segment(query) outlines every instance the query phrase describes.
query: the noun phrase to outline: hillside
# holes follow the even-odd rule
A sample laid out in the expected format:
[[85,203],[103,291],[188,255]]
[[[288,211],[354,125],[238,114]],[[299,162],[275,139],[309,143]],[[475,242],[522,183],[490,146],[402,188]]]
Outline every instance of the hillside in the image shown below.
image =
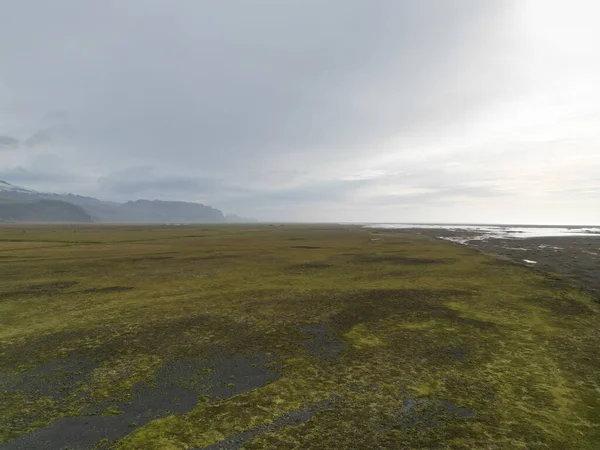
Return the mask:
[[[226,216],[218,209],[198,203],[178,201],[144,200],[129,201],[122,203],[100,200],[95,198],[71,194],[61,194],[40,192],[13,185],[5,181],[0,181],[0,203],[6,203],[26,205],[16,209],[20,211],[28,210],[27,214],[11,212],[12,222],[46,222],[53,204],[45,204],[45,214],[37,216],[36,212],[40,207],[34,208],[31,205],[43,200],[66,203],[81,211],[88,216],[88,221],[101,223],[237,223],[249,221],[234,214]],[[56,210],[56,215],[60,216],[61,212]],[[79,222],[82,220],[73,220]]]
[[137,200],[125,203],[119,206],[121,212],[121,216],[125,222],[145,223],[154,223],[177,222],[189,223],[206,222],[226,222],[225,218],[222,212],[217,209],[205,205],[185,202]]
[[75,223],[84,223],[92,221],[91,217],[83,208],[63,201],[49,200],[40,200],[28,203],[8,202],[4,202],[0,203],[0,222],[6,222],[10,223],[19,222],[58,223],[72,222]]

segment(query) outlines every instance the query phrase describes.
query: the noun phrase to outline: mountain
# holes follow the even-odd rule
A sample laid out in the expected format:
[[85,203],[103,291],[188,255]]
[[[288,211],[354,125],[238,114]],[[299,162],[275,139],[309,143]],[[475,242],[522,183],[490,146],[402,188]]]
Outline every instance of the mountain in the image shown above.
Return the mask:
[[228,214],[224,217],[228,223],[240,223],[257,222],[253,219],[250,219],[241,217],[235,214]]
[[7,222],[11,223],[20,222],[59,223],[71,222],[80,223],[92,222],[90,215],[81,207],[66,202],[54,200],[38,200],[38,201],[18,203],[14,202],[4,202],[0,203],[0,222]]
[[0,192],[7,193],[18,193],[31,194],[36,193],[36,192],[13,185],[1,180],[0,181]]
[[[94,198],[71,194],[59,194],[38,192],[13,185],[5,181],[0,181],[0,221],[23,222],[41,222],[46,221],[57,222],[72,222],[91,221],[101,223],[215,223],[238,222],[225,217],[221,211],[212,207],[196,203],[176,201],[144,200],[129,201],[124,203],[105,201]],[[65,203],[78,209],[79,215],[72,209],[72,215],[66,214]],[[56,209],[55,220],[46,220],[53,215],[48,211]],[[42,200],[54,202],[33,206]],[[241,221],[248,221],[237,216],[231,215]],[[16,215],[14,208],[22,212]],[[81,220],[85,217],[81,213],[87,216],[88,220]]]
[[161,201],[138,200],[127,202],[119,206],[121,210],[124,221],[139,223],[152,223],[179,222],[186,223],[209,222],[225,222],[225,217],[221,211],[211,207],[200,204],[175,201]]

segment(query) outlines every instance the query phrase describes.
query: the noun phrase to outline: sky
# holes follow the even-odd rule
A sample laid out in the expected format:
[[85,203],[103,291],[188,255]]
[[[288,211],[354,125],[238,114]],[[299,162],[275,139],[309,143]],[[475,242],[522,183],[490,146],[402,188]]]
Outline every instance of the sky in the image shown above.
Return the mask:
[[377,0],[105,0],[98,2],[75,0],[0,0],[0,180],[40,191],[88,195],[107,200],[161,199],[198,202],[259,220],[358,222],[453,222],[561,224],[600,224],[600,26],[600,3],[593,0]]

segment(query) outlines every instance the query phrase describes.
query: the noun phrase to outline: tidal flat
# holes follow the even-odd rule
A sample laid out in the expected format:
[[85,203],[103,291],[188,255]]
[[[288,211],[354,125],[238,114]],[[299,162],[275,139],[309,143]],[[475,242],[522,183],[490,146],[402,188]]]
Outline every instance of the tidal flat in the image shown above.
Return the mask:
[[136,226],[7,226],[0,226],[0,449],[258,449],[487,448],[600,449],[600,306],[594,293],[556,274],[507,262],[487,253],[406,230],[378,230],[338,225],[273,225]]

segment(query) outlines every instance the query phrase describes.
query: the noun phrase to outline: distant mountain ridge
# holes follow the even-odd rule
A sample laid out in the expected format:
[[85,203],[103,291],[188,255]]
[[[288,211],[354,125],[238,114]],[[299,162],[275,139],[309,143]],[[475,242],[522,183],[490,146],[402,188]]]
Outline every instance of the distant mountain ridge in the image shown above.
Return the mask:
[[20,203],[14,202],[0,203],[0,222],[21,223],[19,222],[32,223],[83,223],[92,222],[90,215],[83,209],[75,205],[65,202],[57,200],[36,200],[36,201]]
[[0,180],[0,192],[4,192],[23,193],[36,193],[36,191],[34,191],[22,188],[11,184],[6,182],[7,181]]
[[192,223],[200,221],[215,222],[226,222],[225,216],[220,210],[200,204],[176,201],[142,200],[130,201],[119,206],[127,221],[148,223],[153,222],[173,222]]
[[65,222],[130,223],[226,223],[251,221],[235,215],[226,216],[218,209],[198,203],[178,201],[144,200],[129,201],[124,203],[105,201],[94,198],[71,194],[64,194],[44,193],[13,185],[5,181],[0,180],[0,222],[18,223],[23,222]]

